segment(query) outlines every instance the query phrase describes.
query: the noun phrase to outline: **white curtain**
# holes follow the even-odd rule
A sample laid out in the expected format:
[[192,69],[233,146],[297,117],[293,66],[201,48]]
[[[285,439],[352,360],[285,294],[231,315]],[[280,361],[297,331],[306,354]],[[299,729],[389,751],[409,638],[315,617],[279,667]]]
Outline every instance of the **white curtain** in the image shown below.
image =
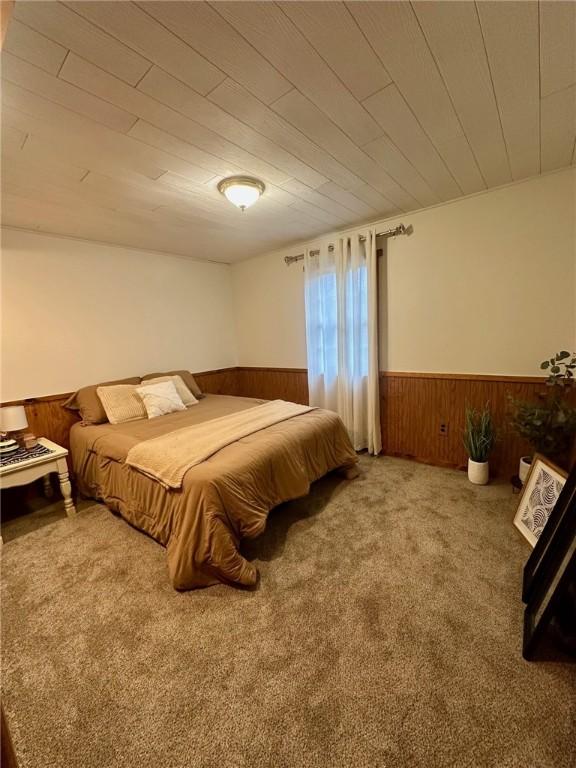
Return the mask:
[[321,243],[318,255],[307,251],[305,257],[305,285],[308,376],[310,404],[333,410],[340,415],[349,433],[356,450],[366,449],[374,455],[381,451],[381,437],[379,404],[377,274],[376,239],[374,228],[343,237]]

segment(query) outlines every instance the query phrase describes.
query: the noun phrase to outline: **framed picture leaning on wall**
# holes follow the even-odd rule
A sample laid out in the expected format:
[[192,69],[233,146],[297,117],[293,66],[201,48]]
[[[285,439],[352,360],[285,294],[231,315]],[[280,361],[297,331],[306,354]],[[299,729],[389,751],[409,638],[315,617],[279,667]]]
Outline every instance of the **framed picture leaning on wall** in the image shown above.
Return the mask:
[[531,545],[535,546],[545,527],[566,482],[567,473],[539,454],[534,455],[530,472],[525,483],[514,519],[514,524]]

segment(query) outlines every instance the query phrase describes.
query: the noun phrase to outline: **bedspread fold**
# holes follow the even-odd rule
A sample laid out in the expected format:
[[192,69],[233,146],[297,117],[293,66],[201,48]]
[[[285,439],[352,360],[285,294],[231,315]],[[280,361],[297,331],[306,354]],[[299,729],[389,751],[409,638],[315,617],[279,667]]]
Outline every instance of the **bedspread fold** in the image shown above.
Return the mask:
[[131,448],[126,459],[127,464],[161,483],[164,487],[177,489],[181,488],[185,473],[231,443],[278,423],[310,411],[312,407],[281,400],[273,400],[242,411],[183,428],[140,442]]

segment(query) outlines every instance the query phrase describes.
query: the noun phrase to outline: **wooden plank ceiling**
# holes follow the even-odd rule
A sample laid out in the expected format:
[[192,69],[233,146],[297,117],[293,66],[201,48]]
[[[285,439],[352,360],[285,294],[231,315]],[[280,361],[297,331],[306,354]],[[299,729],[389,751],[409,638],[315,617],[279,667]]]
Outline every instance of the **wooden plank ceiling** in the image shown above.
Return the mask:
[[[4,225],[229,262],[348,226],[406,212],[569,165],[575,161],[576,113],[576,2],[568,2],[222,2],[37,2],[18,0],[2,51],[2,212]],[[238,173],[261,177],[268,189],[257,205],[241,214],[216,191],[219,179]]]

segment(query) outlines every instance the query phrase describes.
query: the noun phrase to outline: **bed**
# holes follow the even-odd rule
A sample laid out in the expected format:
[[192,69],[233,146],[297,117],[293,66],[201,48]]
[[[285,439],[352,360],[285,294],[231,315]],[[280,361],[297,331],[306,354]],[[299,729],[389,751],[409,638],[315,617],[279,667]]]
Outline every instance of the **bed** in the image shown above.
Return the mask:
[[319,409],[309,410],[236,440],[184,472],[181,488],[171,488],[130,465],[127,460],[131,450],[154,442],[166,435],[181,434],[186,427],[235,418],[236,414],[265,403],[261,400],[219,395],[208,395],[192,408],[151,419],[143,419],[117,424],[73,425],[70,436],[72,462],[79,490],[84,495],[102,501],[113,511],[166,547],[170,580],[176,589],[183,590],[207,586],[220,582],[248,586],[255,585],[258,576],[256,567],[242,556],[239,550],[240,539],[257,537],[264,529],[269,511],[280,503],[308,494],[311,483],[333,470],[341,469],[349,476],[354,476],[357,458],[341,420],[335,413]]

